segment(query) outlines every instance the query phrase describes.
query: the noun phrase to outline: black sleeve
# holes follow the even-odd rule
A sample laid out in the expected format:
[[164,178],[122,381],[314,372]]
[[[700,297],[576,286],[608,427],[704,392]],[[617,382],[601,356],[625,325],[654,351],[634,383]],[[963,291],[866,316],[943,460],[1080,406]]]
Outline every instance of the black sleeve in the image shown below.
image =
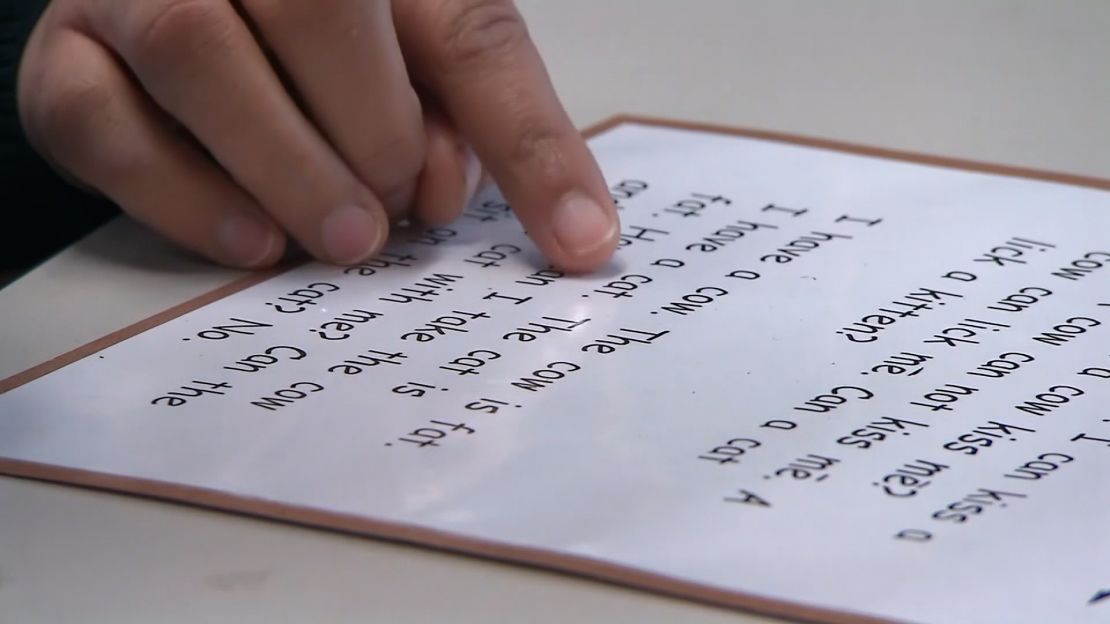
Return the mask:
[[17,271],[29,268],[82,236],[107,220],[118,211],[106,200],[79,191],[63,181],[29,145],[20,125],[16,97],[16,82],[20,59],[28,37],[48,0],[0,0],[0,199],[0,269]]

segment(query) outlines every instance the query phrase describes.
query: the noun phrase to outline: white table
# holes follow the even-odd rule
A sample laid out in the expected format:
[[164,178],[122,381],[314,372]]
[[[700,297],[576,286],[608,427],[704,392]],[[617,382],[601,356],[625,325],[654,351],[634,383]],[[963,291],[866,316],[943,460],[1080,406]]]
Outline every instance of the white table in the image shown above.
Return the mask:
[[[582,127],[622,111],[771,129],[922,152],[1106,177],[1110,171],[1110,3],[935,0],[930,3],[762,1],[529,0],[520,3],[573,119]],[[591,581],[422,549],[128,497],[0,477],[0,622],[350,621],[559,622],[582,620],[669,622],[772,621]],[[238,274],[188,259],[130,223],[118,220],[0,292],[0,377],[4,377],[227,282]]]

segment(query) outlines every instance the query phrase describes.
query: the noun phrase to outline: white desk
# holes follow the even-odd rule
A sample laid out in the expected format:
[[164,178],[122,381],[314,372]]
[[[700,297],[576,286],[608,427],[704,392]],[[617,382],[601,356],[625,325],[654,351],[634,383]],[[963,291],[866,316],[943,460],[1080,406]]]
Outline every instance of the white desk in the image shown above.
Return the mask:
[[[1099,176],[1110,174],[1110,4],[1103,2],[934,1],[930,3],[739,1],[528,0],[520,3],[572,117],[583,127],[617,112],[634,112],[779,130],[924,152]],[[770,621],[567,576],[225,514],[64,487],[0,478],[0,622],[348,621],[559,622],[582,620],[666,622]],[[226,282],[237,274],[189,260],[129,223],[120,221],[103,229],[0,293],[0,377],[6,376]]]

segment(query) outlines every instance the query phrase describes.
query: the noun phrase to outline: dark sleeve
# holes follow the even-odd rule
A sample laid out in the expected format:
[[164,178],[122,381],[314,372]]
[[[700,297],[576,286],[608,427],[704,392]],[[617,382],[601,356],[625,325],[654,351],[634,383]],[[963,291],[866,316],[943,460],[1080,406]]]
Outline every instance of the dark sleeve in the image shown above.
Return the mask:
[[0,199],[0,270],[18,271],[30,268],[106,221],[118,211],[107,201],[79,191],[62,180],[29,145],[20,125],[16,99],[16,82],[20,59],[28,37],[48,0],[0,0]]

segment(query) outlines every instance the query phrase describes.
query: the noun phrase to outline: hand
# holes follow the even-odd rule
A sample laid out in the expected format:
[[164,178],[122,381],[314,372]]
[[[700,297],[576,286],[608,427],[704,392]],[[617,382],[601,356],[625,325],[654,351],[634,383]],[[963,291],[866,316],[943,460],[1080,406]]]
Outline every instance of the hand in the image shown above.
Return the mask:
[[260,267],[277,262],[289,235],[317,259],[348,265],[374,254],[385,242],[391,217],[413,216],[430,223],[450,222],[462,210],[481,174],[474,152],[503,191],[532,238],[552,263],[571,272],[593,269],[608,259],[618,240],[617,217],[598,166],[559,103],[520,16],[510,0],[236,0],[53,0],[35,28],[21,62],[18,96],[21,119],[32,144],[61,171],[114,200],[127,213],[189,249],[231,266]]

